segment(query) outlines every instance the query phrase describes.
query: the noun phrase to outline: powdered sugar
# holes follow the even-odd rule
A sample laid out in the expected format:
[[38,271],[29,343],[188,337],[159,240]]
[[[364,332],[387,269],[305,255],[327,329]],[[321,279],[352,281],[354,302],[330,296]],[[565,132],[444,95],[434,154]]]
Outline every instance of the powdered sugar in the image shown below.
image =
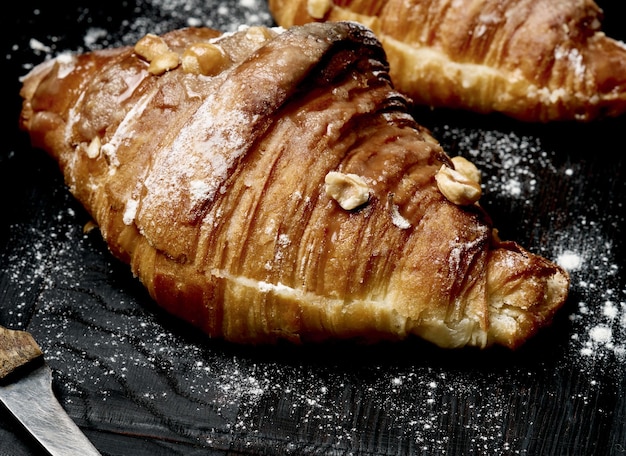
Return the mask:
[[573,295],[578,297],[577,307],[569,316],[573,329],[571,337],[571,348],[576,362],[592,361],[600,358],[611,357],[626,364],[626,290],[620,287],[621,267],[614,253],[613,246],[599,224],[583,219],[580,224],[573,225],[566,238],[563,234],[561,243],[566,243],[570,249],[562,252],[557,258],[558,263],[570,272],[572,283]]
[[585,78],[586,68],[583,57],[578,49],[576,48],[561,46],[556,46],[554,53],[554,57],[557,61],[562,59],[567,61],[566,64],[574,68],[574,72],[577,78]]
[[139,201],[135,199],[129,199],[126,204],[123,216],[123,223],[126,225],[131,225],[135,218],[137,211]]
[[391,213],[392,223],[397,227],[404,230],[409,229],[411,226],[410,222],[400,214],[398,206],[394,204],[391,204],[390,211]]
[[559,255],[556,260],[557,264],[558,264],[565,269],[571,272],[577,270],[581,268],[583,264],[583,260],[579,255],[572,251],[567,250]]
[[200,2],[193,0],[143,0],[138,3],[144,4],[143,8],[154,11],[158,18],[138,17],[129,23],[127,34],[123,38],[123,42],[133,42],[147,32],[159,34],[174,28],[186,26],[206,26],[226,32],[235,32],[241,24],[249,25],[269,25],[272,21],[265,4],[259,0],[240,0],[237,10],[237,17],[241,17],[240,21],[233,21],[232,8],[229,2],[218,2],[210,8]]
[[[234,32],[242,25],[272,25],[273,21],[267,9],[266,2],[259,0],[240,0],[234,7],[231,1],[218,1],[211,5],[195,0],[138,0],[134,9],[145,14],[135,15],[129,14],[129,18],[121,24],[119,29],[108,29],[102,26],[87,26],[83,39],[83,47],[78,47],[73,42],[71,52],[81,52],[115,46],[132,45],[147,33],[161,34],[182,27],[209,27],[225,32]],[[34,54],[50,58],[69,49],[62,48],[63,42],[56,37],[50,36],[43,39],[31,38],[29,45]],[[28,71],[34,64],[30,62],[24,66]],[[86,14],[90,14],[87,8]]]
[[[191,119],[182,128],[168,148],[169,152],[158,155],[145,181],[146,194],[142,202],[142,210],[150,211],[157,207],[164,208],[166,214],[173,214],[184,206],[191,213],[201,204],[212,200],[227,176],[229,171],[247,149],[248,135],[255,124],[255,116],[236,109],[222,110],[220,101],[216,101],[216,97],[232,97],[232,89],[223,84],[219,94],[209,96]],[[179,191],[181,182],[191,182],[191,188],[186,188],[184,192]],[[190,203],[186,203],[187,195],[191,195]]]

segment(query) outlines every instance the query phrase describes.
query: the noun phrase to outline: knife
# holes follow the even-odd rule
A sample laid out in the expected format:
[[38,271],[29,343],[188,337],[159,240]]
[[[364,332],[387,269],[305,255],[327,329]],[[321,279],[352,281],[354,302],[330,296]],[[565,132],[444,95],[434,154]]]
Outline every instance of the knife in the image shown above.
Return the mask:
[[101,456],[98,451],[60,405],[52,390],[52,377],[50,369],[43,359],[43,353],[31,334],[25,331],[13,330],[0,326],[0,399],[6,407],[52,456],[80,455],[85,456]]

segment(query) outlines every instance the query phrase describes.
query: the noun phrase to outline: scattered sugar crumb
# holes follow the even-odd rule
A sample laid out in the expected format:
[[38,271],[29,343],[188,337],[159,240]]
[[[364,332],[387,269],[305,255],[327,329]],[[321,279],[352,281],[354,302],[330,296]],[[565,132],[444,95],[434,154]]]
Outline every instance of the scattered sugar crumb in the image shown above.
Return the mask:
[[580,255],[572,251],[566,251],[557,256],[556,262],[563,268],[568,271],[572,271],[580,269],[583,264],[583,260]]

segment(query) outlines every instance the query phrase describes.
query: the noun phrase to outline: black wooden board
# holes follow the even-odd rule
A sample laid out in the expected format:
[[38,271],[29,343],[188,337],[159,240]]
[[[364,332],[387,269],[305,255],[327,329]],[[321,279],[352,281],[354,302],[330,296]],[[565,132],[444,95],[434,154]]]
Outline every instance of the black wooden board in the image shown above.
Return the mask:
[[[626,117],[585,125],[565,124],[531,125],[497,117],[416,108],[415,117],[432,130],[451,155],[466,155],[482,170],[486,189],[481,202],[491,214],[502,236],[563,264],[572,274],[571,296],[553,324],[516,353],[501,349],[445,351],[416,340],[363,347],[347,343],[312,346],[243,347],[212,340],[157,308],[125,266],[112,258],[97,231],[82,232],[90,218],[66,190],[57,167],[43,152],[33,149],[16,124],[20,106],[18,77],[46,58],[67,51],[75,52],[134,42],[146,32],[162,32],[187,25],[206,25],[230,32],[242,24],[274,24],[263,0],[158,0],[38,2],[27,0],[13,4],[4,36],[4,130],[9,139],[0,150],[0,325],[32,331],[53,370],[54,388],[60,402],[103,455],[402,455],[406,454],[477,455],[618,455],[626,453],[626,352],[625,145]],[[0,455],[16,456],[45,454],[0,406]],[[603,1],[606,33],[626,40],[626,30],[618,1]]]

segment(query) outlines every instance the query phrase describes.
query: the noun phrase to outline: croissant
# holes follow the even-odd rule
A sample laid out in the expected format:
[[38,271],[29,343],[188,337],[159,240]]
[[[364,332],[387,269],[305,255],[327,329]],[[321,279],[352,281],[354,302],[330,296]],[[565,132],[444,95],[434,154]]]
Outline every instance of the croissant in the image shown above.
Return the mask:
[[418,105],[470,110],[481,113],[498,112],[522,121],[534,122],[563,121],[586,121],[623,114],[626,109],[626,44],[608,37],[601,31],[602,10],[591,0],[273,0],[269,0],[269,8],[277,23],[284,27],[314,21],[330,21],[353,20],[369,26],[381,41],[389,59],[391,79],[396,87]]
[[93,217],[114,256],[127,263],[157,303],[169,312],[201,328],[210,336],[238,343],[272,344],[282,340],[299,343],[341,339],[369,343],[417,336],[443,347],[503,345],[514,349],[549,323],[568,295],[569,277],[560,267],[510,241],[500,241],[479,202],[480,186],[476,168],[467,160],[448,157],[436,140],[409,115],[406,100],[390,83],[383,49],[371,31],[355,23],[314,23],[291,28],[245,27],[228,35],[206,28],[188,28],[142,38],[133,46],[55,58],[39,65],[23,78],[20,126],[29,133],[33,145],[49,152],[58,162],[69,189]]

